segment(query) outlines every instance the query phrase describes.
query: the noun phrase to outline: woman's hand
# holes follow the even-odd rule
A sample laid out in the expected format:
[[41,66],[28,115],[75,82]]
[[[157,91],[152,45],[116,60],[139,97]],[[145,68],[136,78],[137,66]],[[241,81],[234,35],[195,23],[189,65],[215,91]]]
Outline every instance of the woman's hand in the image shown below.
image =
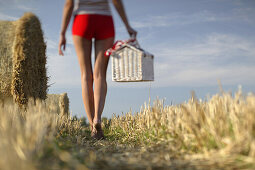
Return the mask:
[[131,27],[130,27],[125,11],[122,1],[123,0],[112,0],[113,3],[116,9],[125,25],[127,30],[129,34],[132,38],[136,38],[137,32],[138,31],[136,31]]
[[59,55],[63,56],[64,55],[62,50],[62,46],[63,46],[63,50],[65,51],[66,43],[66,38],[64,34],[61,34],[59,44],[59,48],[58,46],[59,51]]
[[74,6],[74,0],[66,0],[63,11],[62,23],[61,28],[61,32],[59,44],[58,50],[59,48],[59,55],[64,55],[62,50],[62,46],[63,46],[63,50],[65,50],[66,44],[66,39],[65,34],[69,23],[71,18]]
[[130,37],[136,39],[137,31],[132,28],[133,27],[128,26],[127,28],[128,34],[129,32]]

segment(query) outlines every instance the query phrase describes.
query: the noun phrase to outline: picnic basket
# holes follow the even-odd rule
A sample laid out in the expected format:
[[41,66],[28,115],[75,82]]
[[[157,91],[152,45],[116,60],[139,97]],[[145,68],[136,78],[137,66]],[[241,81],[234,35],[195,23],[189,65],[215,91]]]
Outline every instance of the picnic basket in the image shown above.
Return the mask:
[[129,39],[131,40],[123,41],[117,41],[112,48],[108,51],[108,55],[110,54],[112,57],[112,81],[121,82],[135,82],[150,81],[154,81],[154,70],[153,65],[154,61],[154,56],[148,52],[142,49],[136,39]]

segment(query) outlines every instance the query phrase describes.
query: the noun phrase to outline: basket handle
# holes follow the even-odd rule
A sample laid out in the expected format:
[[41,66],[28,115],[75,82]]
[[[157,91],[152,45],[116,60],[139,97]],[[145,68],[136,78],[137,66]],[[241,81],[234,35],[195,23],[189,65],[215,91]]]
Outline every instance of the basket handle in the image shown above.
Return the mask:
[[136,38],[134,37],[135,38],[130,37],[130,39],[122,41],[123,40],[119,40],[114,43],[113,47],[109,48],[111,49],[106,50],[104,54],[106,56],[104,57],[108,57],[113,53],[115,53],[113,52],[122,46],[126,44],[128,44],[137,48],[141,49],[141,48]]
[[135,34],[131,34],[130,37],[130,39],[136,39],[136,35]]
[[141,49],[140,44],[139,44],[137,39],[136,38],[135,34],[133,34],[129,37],[131,38],[125,42],[128,43],[131,45],[136,47],[137,48]]

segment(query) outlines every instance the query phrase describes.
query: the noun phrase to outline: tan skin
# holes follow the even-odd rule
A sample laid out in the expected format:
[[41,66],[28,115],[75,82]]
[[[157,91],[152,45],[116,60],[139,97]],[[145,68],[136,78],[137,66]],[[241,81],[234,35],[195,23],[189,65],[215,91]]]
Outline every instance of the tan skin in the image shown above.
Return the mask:
[[[103,40],[94,40],[95,52],[95,57],[94,72],[92,69],[91,59],[92,45],[92,41],[82,37],[74,35],[73,40],[80,67],[81,74],[81,78],[82,94],[84,105],[88,120],[91,126],[96,123],[101,123],[101,117],[104,107],[107,90],[106,74],[109,58],[104,57],[104,53],[107,49],[111,48],[114,42],[114,36]],[[65,34],[72,15],[74,4],[74,0],[66,0],[64,5],[62,22],[60,38],[59,45],[59,54],[64,55],[62,50],[65,50],[66,44],[66,38]],[[121,18],[130,36],[132,35],[136,37],[137,32],[130,26],[123,6],[122,0],[112,0],[113,4]],[[94,85],[94,91],[93,88],[93,83]]]

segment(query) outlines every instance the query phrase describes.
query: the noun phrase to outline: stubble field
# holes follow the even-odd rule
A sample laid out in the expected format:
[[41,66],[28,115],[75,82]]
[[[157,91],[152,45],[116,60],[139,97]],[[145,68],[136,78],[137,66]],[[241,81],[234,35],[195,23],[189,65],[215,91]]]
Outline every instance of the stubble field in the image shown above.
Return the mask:
[[103,128],[107,140],[95,141],[90,138],[90,133],[89,128],[84,118],[78,119],[75,117],[61,116],[54,112],[52,108],[57,107],[53,102],[46,105],[43,101],[39,101],[29,100],[27,111],[21,109],[10,101],[1,101],[0,118],[0,169],[8,170],[21,169],[19,170],[42,169],[255,169],[255,97],[253,94],[245,95],[239,90],[235,94],[225,93],[217,94],[205,100],[196,99],[194,94],[188,102],[173,106],[165,105],[163,100],[155,100],[152,105],[144,105],[139,113],[129,113],[119,116],[114,116],[110,119],[103,118]]

